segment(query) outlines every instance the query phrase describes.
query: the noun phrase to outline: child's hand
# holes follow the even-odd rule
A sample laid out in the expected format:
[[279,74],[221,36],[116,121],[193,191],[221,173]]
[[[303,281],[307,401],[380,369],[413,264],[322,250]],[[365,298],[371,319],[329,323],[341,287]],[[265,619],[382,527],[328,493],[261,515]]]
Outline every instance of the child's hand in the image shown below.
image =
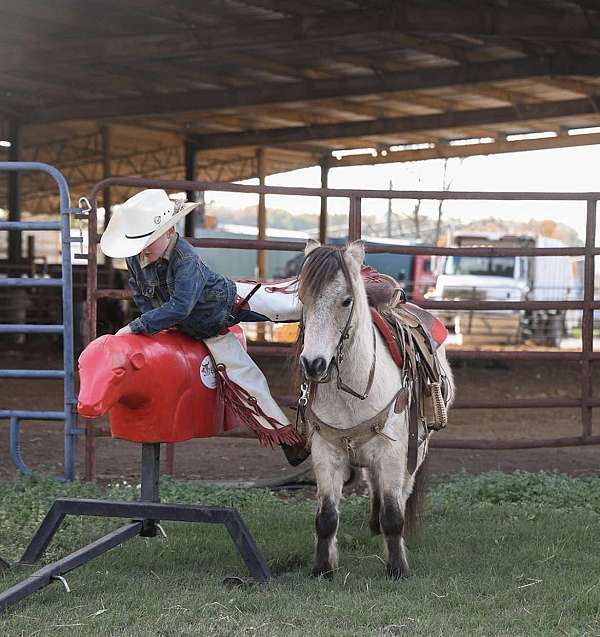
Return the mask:
[[115,334],[116,335],[120,335],[131,334],[132,332],[128,324],[118,330]]

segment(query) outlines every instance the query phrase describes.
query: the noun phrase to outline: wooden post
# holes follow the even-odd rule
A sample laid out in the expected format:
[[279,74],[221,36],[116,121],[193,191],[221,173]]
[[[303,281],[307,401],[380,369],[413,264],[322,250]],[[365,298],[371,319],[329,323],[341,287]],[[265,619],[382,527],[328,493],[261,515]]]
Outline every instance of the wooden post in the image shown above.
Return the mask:
[[[327,218],[328,206],[328,202],[327,197],[323,196],[321,198],[321,203],[319,223],[319,240],[322,244],[326,243],[327,237],[327,226],[328,222]],[[328,188],[329,161],[328,157],[323,157],[320,163],[321,171],[321,188]]]
[[[8,221],[21,222],[21,174],[16,171],[8,173]],[[20,265],[22,257],[22,236],[21,231],[10,231],[8,234],[8,255],[9,265],[16,266]],[[9,125],[9,140],[11,143],[9,154],[10,161],[19,161],[21,158],[21,140],[19,124],[15,121],[11,121]]]

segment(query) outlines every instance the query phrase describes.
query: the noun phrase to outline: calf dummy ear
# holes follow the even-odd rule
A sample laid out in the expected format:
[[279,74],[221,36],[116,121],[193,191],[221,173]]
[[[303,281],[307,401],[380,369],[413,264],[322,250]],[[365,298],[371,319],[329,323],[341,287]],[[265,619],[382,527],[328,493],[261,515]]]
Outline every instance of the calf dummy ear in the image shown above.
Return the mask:
[[321,246],[320,242],[310,238],[307,241],[304,251],[304,255],[307,256],[313,251],[317,248]]
[[360,268],[363,264],[365,253],[365,249],[364,242],[360,240],[356,240],[349,244],[346,250],[345,254]]
[[134,369],[139,369],[143,367],[145,363],[145,356],[140,352],[136,352],[131,356],[130,360]]

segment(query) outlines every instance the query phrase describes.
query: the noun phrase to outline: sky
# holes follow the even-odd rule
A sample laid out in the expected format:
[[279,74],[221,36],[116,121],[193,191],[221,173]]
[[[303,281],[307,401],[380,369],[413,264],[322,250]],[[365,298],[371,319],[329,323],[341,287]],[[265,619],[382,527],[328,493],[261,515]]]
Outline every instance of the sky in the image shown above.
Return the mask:
[[[600,191],[600,145],[469,157],[462,160],[456,158],[449,160],[447,174],[452,183],[451,190],[480,191],[506,191],[581,192]],[[443,182],[443,160],[432,160],[330,169],[329,184],[331,188],[387,189],[391,180],[395,190],[441,190]],[[465,221],[492,216],[514,220],[549,219],[567,224],[574,228],[583,240],[585,228],[585,202],[460,202],[450,201],[445,204],[445,214]],[[267,177],[266,185],[320,187],[320,167],[313,167]],[[318,213],[320,206],[318,198],[278,196],[267,196],[267,208],[282,208],[294,213],[309,212]],[[257,195],[209,192],[206,201],[234,208],[256,205]],[[364,200],[363,214],[385,214],[387,203],[380,200]],[[347,212],[347,200],[334,199],[330,201],[329,210],[333,213]],[[407,201],[394,201],[393,212],[408,212],[414,204]],[[437,209],[437,203],[431,202],[429,210]],[[424,204],[423,210],[426,214],[428,209]],[[243,183],[258,183],[252,180]]]

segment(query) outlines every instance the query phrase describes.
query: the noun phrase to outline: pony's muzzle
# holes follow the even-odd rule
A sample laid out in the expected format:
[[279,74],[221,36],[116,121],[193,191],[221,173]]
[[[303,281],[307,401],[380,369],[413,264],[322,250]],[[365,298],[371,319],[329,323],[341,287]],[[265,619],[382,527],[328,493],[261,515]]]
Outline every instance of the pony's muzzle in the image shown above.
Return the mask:
[[301,356],[300,359],[305,376],[309,379],[317,382],[323,380],[327,373],[328,367],[326,359],[322,357],[317,357],[309,361],[305,356]]

